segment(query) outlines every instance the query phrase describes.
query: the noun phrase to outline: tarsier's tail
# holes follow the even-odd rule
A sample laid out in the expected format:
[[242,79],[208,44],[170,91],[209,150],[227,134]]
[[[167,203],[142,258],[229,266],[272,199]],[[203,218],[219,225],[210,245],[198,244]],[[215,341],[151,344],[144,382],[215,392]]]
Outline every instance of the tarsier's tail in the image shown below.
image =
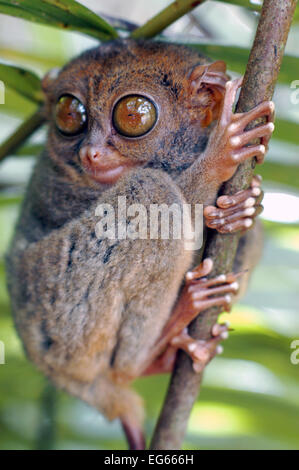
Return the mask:
[[138,394],[128,386],[120,385],[114,383],[108,378],[103,378],[101,377],[92,385],[87,397],[89,403],[98,408],[108,419],[112,420],[116,418],[120,418],[128,443],[130,450],[140,450],[145,449],[145,441],[143,429],[144,409],[142,400]]
[[92,383],[84,383],[66,381],[62,378],[56,382],[63,388],[73,395],[83,400],[93,407],[97,409],[102,413],[110,420],[119,418],[127,439],[130,450],[140,450],[145,449],[145,439],[143,430],[144,412],[143,402],[141,398],[136,392],[126,385],[122,385],[117,384],[108,377],[104,376],[100,376]]
[[131,418],[126,417],[122,417],[121,420],[123,428],[124,431],[126,436],[130,451],[131,450],[144,450],[146,447],[145,437],[142,425],[133,421],[131,423]]

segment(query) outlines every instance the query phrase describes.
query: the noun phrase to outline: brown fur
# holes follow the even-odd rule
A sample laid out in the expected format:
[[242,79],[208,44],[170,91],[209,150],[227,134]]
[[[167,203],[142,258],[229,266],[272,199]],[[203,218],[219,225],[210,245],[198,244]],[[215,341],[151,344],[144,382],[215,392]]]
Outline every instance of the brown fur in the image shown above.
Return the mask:
[[[95,209],[99,203],[109,203],[116,207],[118,196],[127,196],[127,204],[140,203],[148,207],[150,203],[166,204],[190,202],[213,203],[222,180],[202,156],[211,129],[203,127],[194,115],[201,110],[185,105],[188,98],[188,78],[194,67],[208,61],[196,52],[182,46],[153,42],[118,40],[88,51],[65,66],[56,80],[45,82],[49,134],[46,149],[40,157],[29,185],[16,231],[7,260],[8,280],[16,326],[29,356],[54,383],[93,405],[111,419],[136,414],[138,420],[142,419],[141,401],[125,383],[125,378],[136,376],[169,317],[181,286],[184,275],[192,262],[193,254],[184,250],[183,240],[98,240],[95,234]],[[114,131],[111,120],[111,109],[120,96],[133,93],[145,94],[153,98],[159,109],[159,120],[154,129],[142,138],[130,139],[122,137]],[[97,183],[84,173],[80,164],[79,149],[88,144],[112,148],[138,165],[110,187]],[[52,108],[61,94],[73,93],[85,104],[88,114],[88,130],[76,137],[62,137],[56,129],[52,117]]]

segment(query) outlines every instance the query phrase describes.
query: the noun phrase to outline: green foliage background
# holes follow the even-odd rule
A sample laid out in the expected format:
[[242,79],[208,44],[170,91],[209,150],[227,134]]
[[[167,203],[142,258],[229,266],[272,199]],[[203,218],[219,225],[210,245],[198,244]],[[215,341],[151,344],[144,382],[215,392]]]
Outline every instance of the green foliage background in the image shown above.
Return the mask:
[[[266,192],[265,210],[265,246],[263,258],[253,277],[250,290],[241,303],[235,306],[231,314],[222,316],[230,321],[234,330],[225,345],[225,353],[209,365],[200,397],[193,410],[184,446],[189,449],[299,449],[299,366],[291,363],[291,342],[299,338],[299,224],[299,104],[291,100],[291,82],[299,79],[298,41],[299,37],[299,14],[297,9],[278,86],[274,98],[277,108],[276,128],[265,164],[257,170],[263,175]],[[45,138],[45,129],[41,129],[20,149],[0,164],[0,339],[5,345],[5,364],[0,364],[0,449],[66,448],[71,449],[125,449],[125,442],[118,422],[109,424],[97,413],[79,401],[49,387],[45,379],[25,357],[19,340],[13,327],[5,284],[3,257],[10,239],[24,189],[36,155],[40,152]],[[98,43],[96,38],[104,40],[115,35],[114,30],[104,21],[71,0],[22,0],[23,9],[21,17],[44,23],[40,25],[1,15],[0,52],[0,78],[6,85],[5,104],[0,105],[1,132],[0,142],[10,135],[20,123],[34,112],[41,98],[38,79],[50,68],[60,66],[80,51]],[[225,2],[208,1],[165,31],[167,39],[193,44],[212,58],[225,60],[233,74],[244,72],[257,18],[253,4],[247,0],[233,0]],[[136,387],[144,397],[147,408],[147,430],[149,436],[152,431],[167,387],[168,377],[154,377],[137,380]],[[117,16],[119,11],[116,0],[108,7],[106,2],[85,0],[86,6]],[[131,21],[138,2],[131,0],[126,3],[126,20]],[[0,1],[0,12],[17,14],[11,1]],[[156,0],[151,4],[152,13],[156,13],[171,2]],[[140,0],[137,10],[142,24],[150,15],[148,10],[140,11]],[[7,69],[8,62],[32,72],[24,74],[17,69]],[[87,35],[66,31],[62,29],[81,31]],[[285,216],[288,211],[293,215],[289,220]],[[64,27],[59,30],[46,25]],[[126,34],[122,24],[120,34]]]

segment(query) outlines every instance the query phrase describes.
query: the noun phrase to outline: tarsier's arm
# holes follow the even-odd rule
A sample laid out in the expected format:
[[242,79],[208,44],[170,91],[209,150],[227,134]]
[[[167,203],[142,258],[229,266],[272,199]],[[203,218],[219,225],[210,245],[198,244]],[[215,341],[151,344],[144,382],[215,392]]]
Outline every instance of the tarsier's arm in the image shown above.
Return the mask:
[[[183,192],[188,194],[187,199],[195,202],[199,200],[206,205],[213,203],[221,184],[231,178],[235,172],[239,164],[249,158],[256,157],[258,163],[262,163],[267,149],[268,143],[274,129],[273,119],[274,115],[274,102],[263,102],[252,110],[246,113],[233,114],[232,110],[236,99],[236,93],[242,83],[242,79],[231,81],[221,82],[221,87],[217,84],[210,84],[209,67],[208,71],[199,81],[197,85],[199,90],[205,85],[214,88],[220,89],[222,96],[219,106],[219,113],[216,125],[210,135],[206,150],[198,160],[177,178],[178,185],[183,188]],[[247,125],[259,117],[266,117],[269,122],[249,131],[245,131]],[[261,137],[261,144],[249,145],[251,141]],[[223,78],[223,71],[218,71],[219,81]],[[213,79],[217,73],[213,71]]]

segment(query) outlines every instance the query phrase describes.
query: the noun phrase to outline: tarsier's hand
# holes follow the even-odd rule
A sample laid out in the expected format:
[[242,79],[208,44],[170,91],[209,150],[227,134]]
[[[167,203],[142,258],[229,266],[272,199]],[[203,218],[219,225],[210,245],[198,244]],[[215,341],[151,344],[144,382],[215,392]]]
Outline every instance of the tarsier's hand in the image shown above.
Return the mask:
[[216,206],[207,206],[204,210],[205,222],[208,227],[216,230],[221,233],[230,233],[250,228],[253,224],[255,217],[261,213],[263,209],[261,203],[263,196],[263,192],[260,187],[262,178],[258,175],[255,175],[252,180],[251,185],[249,189],[240,191],[233,195],[224,195],[217,198]]
[[[266,152],[269,140],[274,129],[273,118],[274,120],[274,103],[270,101],[263,102],[251,110],[245,113],[239,113],[233,114],[232,109],[236,96],[237,91],[242,83],[242,78],[231,81],[227,81],[225,88],[225,93],[218,121],[210,136],[208,145],[205,152],[206,158],[210,161],[220,183],[226,181],[233,176],[239,164],[250,158],[256,157],[258,163],[262,163]],[[244,129],[253,121],[262,117],[266,118],[268,123],[259,125],[252,129],[247,131]],[[255,139],[261,139],[261,144],[249,144]]]

